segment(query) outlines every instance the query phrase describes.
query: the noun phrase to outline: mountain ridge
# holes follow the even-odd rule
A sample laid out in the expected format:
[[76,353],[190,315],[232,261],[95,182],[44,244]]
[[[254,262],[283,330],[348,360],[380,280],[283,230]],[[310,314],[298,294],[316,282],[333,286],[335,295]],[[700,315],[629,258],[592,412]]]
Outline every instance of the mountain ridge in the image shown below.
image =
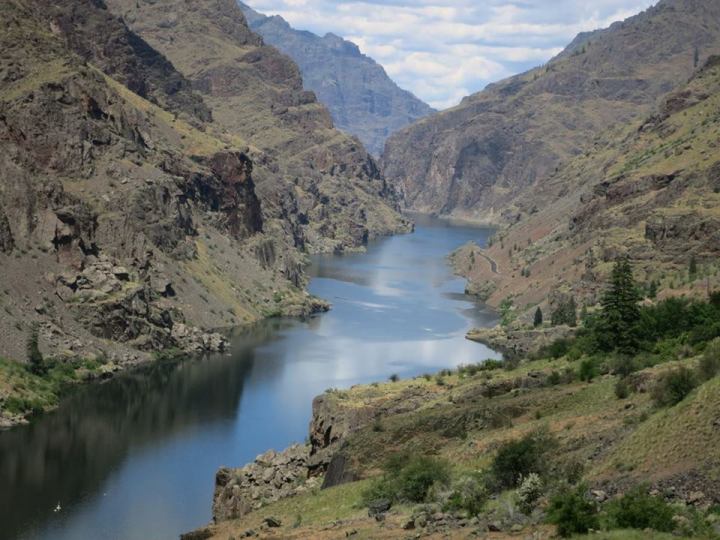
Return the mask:
[[398,87],[389,77],[382,66],[361,52],[357,45],[333,33],[320,36],[304,30],[296,30],[280,16],[265,16],[242,2],[238,2],[253,30],[261,34],[267,43],[278,48],[293,59],[300,67],[306,88],[315,92],[319,100],[329,108],[335,124],[340,129],[357,136],[374,156],[379,156],[388,135],[415,120],[431,113],[434,110],[411,93]]
[[[689,78],[695,68],[693,57],[697,49],[701,62],[720,47],[720,30],[717,25],[718,6],[715,2],[670,0],[663,2],[622,22],[615,23],[606,29],[579,36],[561,53],[545,65],[489,86],[483,91],[464,98],[461,105],[434,115],[396,133],[388,139],[381,163],[386,176],[404,193],[406,208],[424,212],[453,215],[488,223],[510,223],[531,209],[518,204],[518,197],[525,189],[535,189],[565,160],[582,152],[595,133],[616,123],[623,123],[649,112],[658,98]],[[656,40],[657,33],[667,38]]]

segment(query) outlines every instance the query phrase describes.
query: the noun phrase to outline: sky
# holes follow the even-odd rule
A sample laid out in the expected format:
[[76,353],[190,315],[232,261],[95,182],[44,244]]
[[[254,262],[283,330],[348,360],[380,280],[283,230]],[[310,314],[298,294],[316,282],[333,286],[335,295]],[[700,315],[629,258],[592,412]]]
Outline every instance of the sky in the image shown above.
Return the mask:
[[653,5],[657,0],[317,0],[244,0],[253,8],[268,15],[281,15],[294,27],[321,35],[332,32],[356,43],[363,52],[384,66],[388,74],[402,87],[410,91],[437,109],[444,109],[457,104],[465,96],[483,89],[488,84],[544,63],[563,49],[578,33],[605,27],[615,21],[624,19]]

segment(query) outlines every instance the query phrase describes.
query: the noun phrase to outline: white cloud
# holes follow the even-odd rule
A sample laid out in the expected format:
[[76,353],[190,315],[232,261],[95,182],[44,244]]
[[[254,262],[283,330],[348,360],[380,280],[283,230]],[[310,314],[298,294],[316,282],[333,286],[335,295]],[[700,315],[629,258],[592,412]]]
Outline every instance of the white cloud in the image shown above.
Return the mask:
[[361,50],[382,64],[397,83],[437,108],[445,108],[456,104],[466,95],[480,90],[489,83],[545,62],[560,51],[579,32],[605,27],[615,21],[624,19],[652,5],[653,0],[317,0],[246,0],[252,7],[268,15],[281,15],[295,28],[313,31],[321,35],[331,32],[356,42]]

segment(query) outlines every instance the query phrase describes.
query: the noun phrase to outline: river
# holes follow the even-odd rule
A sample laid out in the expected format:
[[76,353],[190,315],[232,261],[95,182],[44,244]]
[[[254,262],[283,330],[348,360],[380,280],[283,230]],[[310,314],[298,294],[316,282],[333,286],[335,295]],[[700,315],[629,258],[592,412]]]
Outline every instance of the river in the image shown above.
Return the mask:
[[241,466],[268,448],[280,449],[306,438],[313,397],[330,387],[345,388],[355,384],[386,380],[392,373],[404,378],[499,356],[483,346],[463,339],[469,327],[494,325],[495,315],[463,294],[464,281],[453,276],[445,256],[471,239],[483,245],[492,231],[418,216],[416,233],[374,241],[364,254],[314,257],[309,291],[333,303],[331,312],[303,320],[271,320],[233,336],[231,354],[148,366],[103,383],[78,388],[56,411],[0,435],[0,538],[125,540],[170,539],[210,521],[214,474],[221,465]]

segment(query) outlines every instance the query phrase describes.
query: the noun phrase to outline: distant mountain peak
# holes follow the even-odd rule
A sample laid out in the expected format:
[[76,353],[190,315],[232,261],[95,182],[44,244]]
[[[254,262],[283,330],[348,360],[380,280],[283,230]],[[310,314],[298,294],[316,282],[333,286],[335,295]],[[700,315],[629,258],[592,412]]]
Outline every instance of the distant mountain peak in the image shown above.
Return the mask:
[[305,88],[314,91],[320,101],[329,109],[335,124],[338,128],[358,137],[372,154],[378,156],[382,151],[386,140],[389,135],[434,112],[432,108],[411,93],[398,87],[389,77],[382,66],[364,54],[357,45],[332,32],[320,36],[308,31],[294,29],[285,19],[278,15],[268,16],[261,14],[243,2],[238,2],[252,29],[263,37],[266,43],[279,49],[293,59],[300,67]]

